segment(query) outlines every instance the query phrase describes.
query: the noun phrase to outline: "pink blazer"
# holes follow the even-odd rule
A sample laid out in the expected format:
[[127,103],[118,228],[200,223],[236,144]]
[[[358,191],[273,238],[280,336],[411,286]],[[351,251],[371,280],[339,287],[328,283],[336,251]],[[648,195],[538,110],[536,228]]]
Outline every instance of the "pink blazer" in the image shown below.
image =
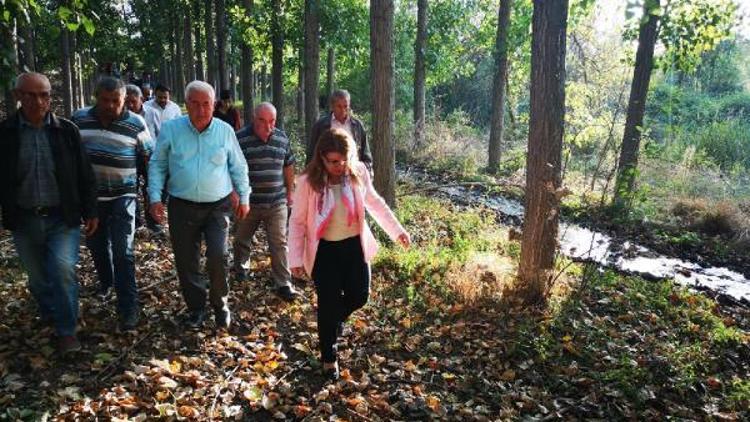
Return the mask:
[[[294,196],[289,226],[288,242],[289,246],[289,268],[304,267],[308,275],[312,273],[319,241],[316,235],[315,218],[317,211],[317,206],[320,195],[309,185],[306,175],[301,175],[297,181],[297,186]],[[355,204],[361,230],[360,235],[365,262],[371,262],[378,250],[378,245],[365,219],[365,209],[394,241],[402,234],[406,232],[382,198],[374,189],[369,173],[364,164],[359,163],[362,184],[353,186]]]

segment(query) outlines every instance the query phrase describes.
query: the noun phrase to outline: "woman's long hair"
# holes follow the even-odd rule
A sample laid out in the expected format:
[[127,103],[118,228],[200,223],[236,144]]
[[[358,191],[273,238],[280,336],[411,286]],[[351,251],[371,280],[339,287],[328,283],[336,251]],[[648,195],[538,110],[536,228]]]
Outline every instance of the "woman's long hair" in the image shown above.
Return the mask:
[[330,129],[321,134],[314,151],[314,155],[304,171],[308,178],[309,183],[315,191],[321,193],[324,189],[327,183],[328,174],[323,161],[324,155],[331,152],[336,152],[346,157],[345,174],[349,175],[351,184],[359,184],[361,181],[361,176],[358,172],[358,162],[356,144],[352,138],[346,131],[339,129]]

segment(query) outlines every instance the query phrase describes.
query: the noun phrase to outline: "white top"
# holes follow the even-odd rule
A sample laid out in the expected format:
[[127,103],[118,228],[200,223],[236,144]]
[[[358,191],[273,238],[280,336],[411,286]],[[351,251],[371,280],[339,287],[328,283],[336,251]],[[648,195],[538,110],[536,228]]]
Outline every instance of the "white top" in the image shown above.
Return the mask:
[[328,241],[338,241],[359,235],[359,225],[356,221],[349,225],[348,226],[347,212],[344,204],[341,198],[342,187],[340,183],[334,185],[328,185],[333,192],[335,200],[335,206],[329,222],[323,234],[322,238]]
[[163,108],[156,102],[155,98],[144,103],[144,105],[152,108],[157,111],[159,117],[162,124],[167,121],[181,116],[182,114],[180,107],[177,104],[170,100],[165,108]]
[[351,117],[347,116],[346,120],[343,123],[338,121],[332,113],[331,120],[331,129],[341,129],[345,131],[353,138],[354,136],[351,124]]

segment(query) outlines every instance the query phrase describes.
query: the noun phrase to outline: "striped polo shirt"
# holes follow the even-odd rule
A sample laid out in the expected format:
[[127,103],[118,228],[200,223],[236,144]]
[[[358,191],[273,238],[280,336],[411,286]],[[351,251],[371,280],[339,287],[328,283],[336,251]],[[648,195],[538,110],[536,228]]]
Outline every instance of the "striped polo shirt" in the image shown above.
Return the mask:
[[122,115],[113,121],[105,128],[96,117],[96,107],[88,107],[76,111],[72,117],[73,122],[79,127],[82,140],[82,144],[88,155],[96,177],[98,200],[104,201],[126,196],[136,196],[137,189],[136,158],[139,155],[147,156],[152,151],[153,141],[150,136],[144,119],[139,115],[125,110]]
[[255,207],[267,208],[286,203],[286,188],[284,182],[283,168],[295,164],[295,158],[291,149],[289,140],[283,131],[275,128],[267,143],[263,142],[253,131],[252,125],[249,125],[237,132],[237,136],[240,147],[248,165],[248,171],[251,189],[250,204]]

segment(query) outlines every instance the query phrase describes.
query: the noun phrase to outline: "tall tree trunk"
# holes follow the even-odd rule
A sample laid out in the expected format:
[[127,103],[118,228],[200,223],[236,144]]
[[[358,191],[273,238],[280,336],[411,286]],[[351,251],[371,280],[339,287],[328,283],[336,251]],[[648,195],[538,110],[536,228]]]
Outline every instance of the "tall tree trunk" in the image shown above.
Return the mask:
[[[17,37],[19,57],[19,65],[23,71],[35,71],[36,67],[35,62],[33,29],[33,22],[25,22],[21,19],[17,21],[17,30],[18,34]],[[29,17],[31,20],[31,15]]]
[[[11,19],[11,21],[0,26],[0,36],[2,39],[11,41],[1,47],[0,48],[0,54],[7,57],[9,61],[7,69],[14,74],[18,66],[17,45],[16,36],[15,20]],[[8,78],[4,83],[3,89],[3,93],[7,116],[9,116],[17,111],[17,103],[12,93],[12,78]]]
[[283,69],[283,61],[284,35],[282,22],[283,16],[282,4],[281,0],[273,0],[272,5],[273,10],[271,26],[272,34],[272,91],[273,97],[272,101],[277,110],[276,122],[276,126],[283,129],[284,125],[284,102]]
[[226,0],[216,0],[216,28],[217,54],[218,84],[218,91],[229,88],[228,79],[227,54],[227,36],[226,13]]
[[519,292],[526,305],[545,304],[553,278],[559,218],[559,200],[558,195],[561,185],[561,154],[562,148],[565,96],[565,61],[568,0],[535,0],[532,22],[532,42],[529,141],[527,157],[527,176],[525,196],[525,210],[519,270]]
[[184,102],[184,88],[186,84],[185,79],[185,70],[187,62],[184,58],[183,51],[183,41],[182,36],[184,29],[183,20],[184,18],[180,12],[174,15],[173,27],[175,51],[174,64],[175,62],[175,80],[176,86],[172,86],[173,91],[173,95],[181,101]]
[[[300,65],[298,69],[298,85],[296,99],[296,107],[297,117],[300,124],[298,125],[302,128],[301,135],[304,137],[304,131],[306,124],[305,125],[306,120],[304,116],[305,107],[304,95],[305,91],[304,84],[304,65],[302,64],[302,60],[300,60]],[[306,143],[308,138],[304,138]],[[301,57],[303,54],[300,54]]]
[[[243,39],[242,46],[242,75],[241,79],[242,87],[243,114],[245,123],[250,124],[252,120],[254,98],[253,93],[253,82],[254,78],[253,71],[253,54],[251,46],[248,41]],[[253,0],[243,0],[243,5],[245,13],[248,18],[252,17],[253,4]]]
[[193,0],[193,18],[194,26],[193,24],[194,34],[195,68],[196,72],[195,79],[205,81],[206,79],[203,62],[203,38],[201,34],[201,0]]
[[186,83],[196,79],[196,63],[193,50],[192,30],[192,23],[190,10],[189,9],[185,11],[183,25],[183,44],[184,46],[183,50],[184,54],[183,57],[185,65],[185,73]]
[[305,108],[305,139],[309,146],[312,128],[318,117],[319,67],[319,39],[320,35],[319,24],[319,0],[305,0],[304,19],[304,49],[305,53],[304,62],[304,82],[305,92],[304,96]]
[[69,36],[71,55],[70,54],[71,64],[71,88],[73,109],[77,109],[83,106],[81,97],[80,96],[80,71],[78,58],[77,33],[71,32]]
[[218,80],[217,73],[217,58],[216,35],[213,24],[214,21],[213,8],[214,1],[210,0],[205,0],[204,20],[205,28],[205,39],[207,63],[207,70],[206,81],[215,88],[218,88],[217,84]]
[[371,0],[370,17],[371,81],[372,116],[373,125],[371,146],[373,146],[374,182],[376,190],[380,193],[389,205],[393,207],[395,203],[395,152],[393,136],[395,123],[394,116],[395,102],[394,79],[394,40],[393,36],[394,0]]
[[490,135],[488,157],[488,170],[492,173],[497,171],[500,161],[504,128],[504,117],[506,89],[506,77],[508,70],[508,42],[509,23],[512,6],[512,0],[500,0],[498,16],[498,24],[495,49],[495,71],[493,83],[493,98]]
[[426,77],[425,62],[425,53],[427,34],[428,0],[418,0],[417,5],[418,9],[417,26],[417,33],[415,47],[414,93],[414,103],[413,118],[415,127],[414,138],[414,146],[415,150],[420,149],[424,142],[424,132],[426,109],[426,92],[425,81]]
[[63,108],[65,117],[71,117],[74,107],[73,103],[72,86],[71,63],[70,40],[70,32],[63,24],[60,40],[61,44],[62,74],[61,73],[62,80]]
[[639,43],[637,51],[633,78],[632,80],[624,132],[622,146],[619,158],[617,178],[615,185],[614,207],[620,209],[627,207],[632,197],[636,175],[640,142],[650,78],[653,66],[654,49],[658,34],[659,0],[647,0],[644,4],[644,15],[648,17],[639,29]]
[[268,94],[267,85],[267,68],[266,64],[263,64],[260,71],[258,83],[259,89],[258,87],[259,96],[261,101],[266,101],[268,97],[267,92]]
[[[327,100],[329,100],[332,93],[335,88],[335,55],[333,47],[329,47],[327,53],[327,68],[326,76],[327,74],[326,87],[326,94]],[[329,101],[326,101],[328,105]]]

